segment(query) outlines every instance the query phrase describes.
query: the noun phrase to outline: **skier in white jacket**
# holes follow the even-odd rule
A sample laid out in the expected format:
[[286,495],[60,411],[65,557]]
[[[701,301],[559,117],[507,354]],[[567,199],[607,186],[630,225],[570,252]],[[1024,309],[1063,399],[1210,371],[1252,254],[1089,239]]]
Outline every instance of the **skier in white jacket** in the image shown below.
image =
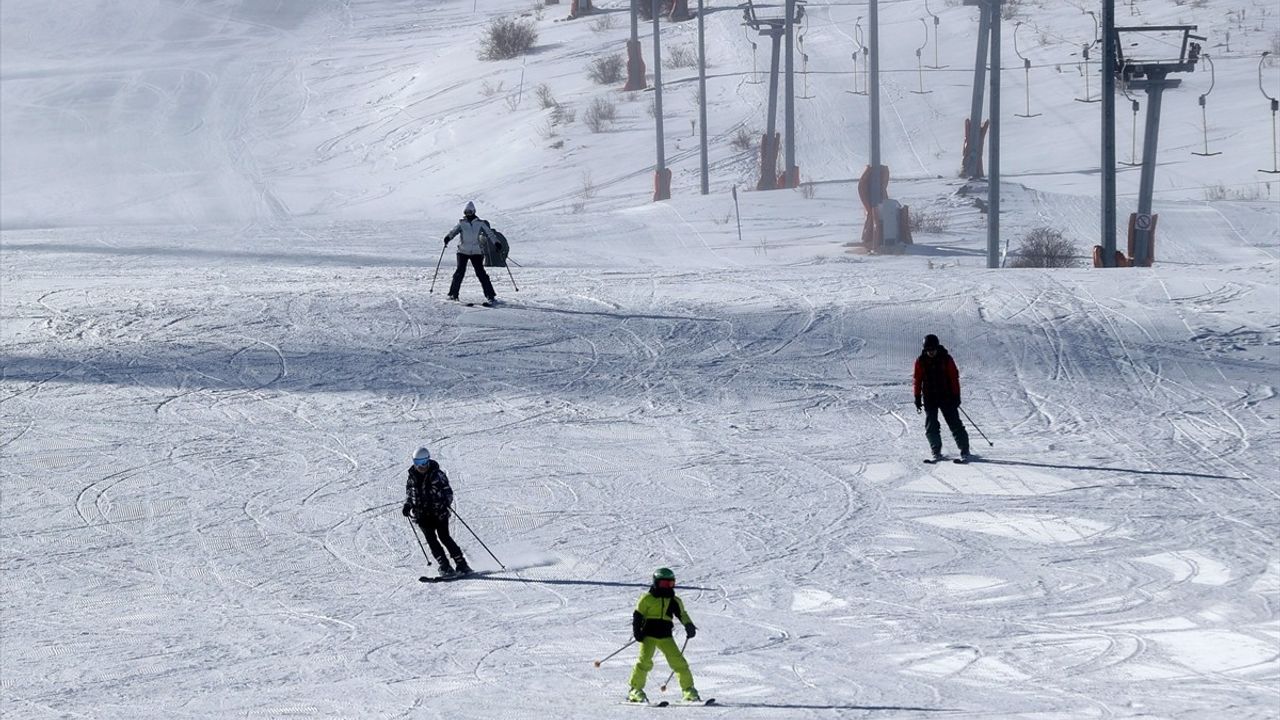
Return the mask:
[[460,238],[457,253],[457,266],[453,276],[448,295],[449,300],[458,300],[459,291],[469,261],[481,285],[487,302],[496,301],[496,295],[489,277],[483,267],[484,247],[481,243],[491,243],[495,241],[488,222],[477,217],[474,202],[468,202],[464,210],[463,217],[454,228],[445,235],[443,240],[446,247],[455,236]]

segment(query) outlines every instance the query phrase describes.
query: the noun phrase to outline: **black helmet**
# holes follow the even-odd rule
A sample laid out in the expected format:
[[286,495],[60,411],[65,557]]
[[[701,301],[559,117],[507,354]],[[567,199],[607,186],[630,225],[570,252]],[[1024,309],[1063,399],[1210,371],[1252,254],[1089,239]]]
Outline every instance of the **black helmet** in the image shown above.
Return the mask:
[[923,346],[926,349],[939,347],[940,343],[939,338],[933,334],[929,334],[924,337]]

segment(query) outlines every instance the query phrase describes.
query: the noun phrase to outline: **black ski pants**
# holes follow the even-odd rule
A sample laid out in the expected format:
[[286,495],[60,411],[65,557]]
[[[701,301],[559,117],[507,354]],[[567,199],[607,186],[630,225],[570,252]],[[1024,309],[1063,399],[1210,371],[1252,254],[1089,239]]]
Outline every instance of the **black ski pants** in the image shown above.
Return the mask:
[[432,554],[440,565],[445,565],[449,556],[456,562],[464,562],[464,556],[460,548],[451,536],[449,528],[449,515],[443,515],[429,514],[425,512],[415,511],[415,520],[421,529]]
[[968,433],[959,416],[958,405],[951,404],[940,406],[925,404],[925,433],[931,449],[936,454],[941,452],[942,444],[938,414],[941,413],[951,432],[958,450],[963,453],[968,453],[970,448]]
[[472,255],[459,253],[456,255],[457,261],[457,266],[453,275],[449,291],[449,296],[454,298],[458,296],[462,282],[465,276],[468,261],[473,268],[476,276],[480,282],[486,299],[492,299],[496,295],[489,277],[484,269],[483,254],[476,254]]

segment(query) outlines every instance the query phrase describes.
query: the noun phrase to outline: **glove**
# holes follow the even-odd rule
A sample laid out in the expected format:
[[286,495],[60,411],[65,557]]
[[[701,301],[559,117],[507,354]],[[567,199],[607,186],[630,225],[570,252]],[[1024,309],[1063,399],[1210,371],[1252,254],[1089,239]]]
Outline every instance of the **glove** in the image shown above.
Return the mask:
[[637,642],[641,642],[645,639],[645,634],[643,629],[644,625],[644,618],[637,612],[633,612],[633,636]]
[[915,409],[916,408],[918,413],[922,409],[923,405],[922,398],[920,395],[916,395],[914,398]]
[[443,239],[443,243],[446,247],[449,244],[450,240],[450,238],[446,237]]
[[411,506],[409,503],[405,503],[402,508],[402,514],[406,517],[411,517]]
[[686,631],[686,638],[691,639],[695,637],[697,632],[697,627],[691,623],[684,626]]

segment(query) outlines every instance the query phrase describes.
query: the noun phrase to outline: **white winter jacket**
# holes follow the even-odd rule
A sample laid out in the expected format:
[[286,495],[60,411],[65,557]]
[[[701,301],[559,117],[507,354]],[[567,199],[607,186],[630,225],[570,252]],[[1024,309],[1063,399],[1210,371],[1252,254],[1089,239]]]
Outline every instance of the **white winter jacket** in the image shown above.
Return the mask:
[[460,254],[475,255],[484,253],[482,242],[493,242],[492,231],[487,221],[477,218],[469,220],[463,218],[445,237],[446,242],[455,237],[461,236],[457,252]]

